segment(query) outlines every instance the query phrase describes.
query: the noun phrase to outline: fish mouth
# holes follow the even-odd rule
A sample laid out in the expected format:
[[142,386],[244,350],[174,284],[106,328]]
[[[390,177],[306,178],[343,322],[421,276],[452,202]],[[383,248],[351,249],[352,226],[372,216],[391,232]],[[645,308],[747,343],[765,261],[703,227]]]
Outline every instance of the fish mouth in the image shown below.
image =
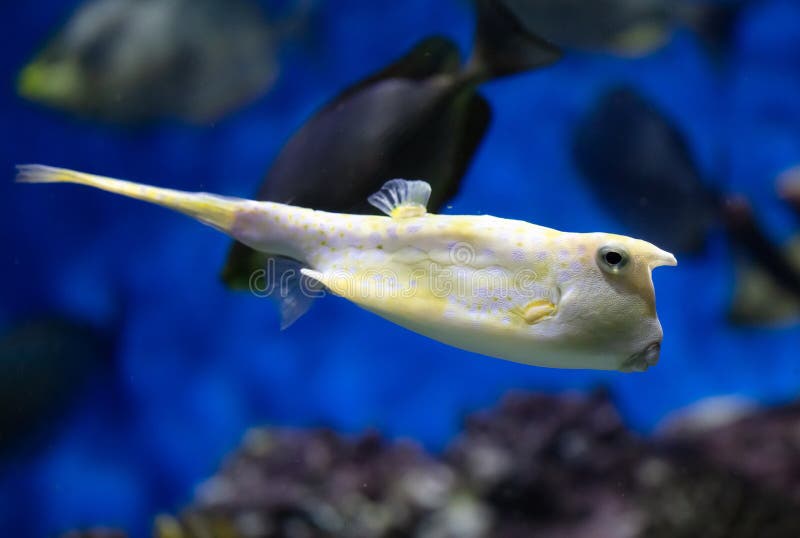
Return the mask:
[[654,342],[646,347],[645,349],[630,356],[619,368],[621,372],[645,372],[649,367],[654,366],[659,362],[661,342]]

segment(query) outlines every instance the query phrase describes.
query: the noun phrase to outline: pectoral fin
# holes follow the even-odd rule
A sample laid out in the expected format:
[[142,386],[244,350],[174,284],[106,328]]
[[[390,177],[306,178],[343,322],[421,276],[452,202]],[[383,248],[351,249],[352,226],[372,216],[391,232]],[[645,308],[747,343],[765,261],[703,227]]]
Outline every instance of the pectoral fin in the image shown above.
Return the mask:
[[527,324],[532,325],[551,317],[556,311],[556,306],[549,299],[537,299],[521,307],[514,309],[514,313],[521,317]]
[[266,295],[278,302],[281,316],[281,330],[285,330],[306,313],[310,308],[315,298],[319,297],[322,286],[316,281],[304,275],[301,263],[295,260],[281,256],[273,256],[268,258],[265,276],[265,287]]

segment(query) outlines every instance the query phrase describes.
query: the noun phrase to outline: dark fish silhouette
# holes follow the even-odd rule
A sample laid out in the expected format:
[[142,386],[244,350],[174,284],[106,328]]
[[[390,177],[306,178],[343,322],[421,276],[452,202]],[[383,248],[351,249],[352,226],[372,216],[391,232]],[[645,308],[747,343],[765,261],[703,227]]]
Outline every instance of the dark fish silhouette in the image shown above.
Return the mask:
[[257,3],[250,0],[91,0],[81,6],[46,48],[21,72],[18,83],[19,93],[29,99],[86,116],[114,122],[136,123],[163,117],[174,117],[197,123],[212,121],[265,91],[272,83],[278,70],[275,47],[281,32],[267,22]]
[[110,342],[105,334],[85,324],[65,318],[53,317],[28,321],[11,328],[0,337],[0,450],[10,449],[27,440],[49,421],[54,420],[69,404],[91,376],[110,364],[111,349]]
[[729,315],[731,321],[738,324],[755,325],[783,323],[800,318],[800,239],[795,238],[784,248],[775,245],[758,221],[748,200],[741,196],[729,196],[725,201],[723,213],[727,231],[732,240],[736,257],[736,284]]
[[618,87],[605,94],[579,123],[573,138],[573,157],[588,186],[600,204],[632,234],[679,253],[698,253],[704,246],[708,233],[719,217],[717,197],[703,181],[684,135],[660,110],[630,87]]
[[778,179],[778,191],[781,198],[788,203],[800,218],[800,165],[791,168],[782,173]]
[[[476,37],[471,59],[462,66],[457,45],[441,36],[423,40],[402,58],[344,91],[310,118],[290,139],[272,165],[256,198],[334,212],[357,213],[375,212],[366,203],[368,196],[379,189],[386,180],[394,178],[423,178],[431,184],[433,195],[427,207],[436,212],[454,193],[485,133],[492,114],[488,103],[476,90],[481,82],[551,64],[562,56],[557,48],[526,31],[498,0],[479,0],[478,5]],[[237,243],[232,249],[223,273],[223,279],[231,287],[244,288],[253,274],[268,265],[265,256]]]
[[715,57],[726,48],[745,0],[723,1],[649,0],[503,0],[529,30],[558,45],[566,48],[609,53],[625,56],[641,56],[656,50],[666,43],[677,28],[683,26],[691,27],[698,33],[703,43]]
[[[608,92],[579,124],[573,142],[573,152],[576,163],[599,202],[633,234],[681,253],[697,253],[702,250],[709,234],[717,225],[723,225],[733,251],[737,277],[729,317],[732,322],[745,325],[775,324],[796,318],[800,309],[800,243],[794,242],[785,248],[775,244],[760,224],[748,200],[741,196],[727,195],[704,183],[684,136],[660,111],[632,89],[621,87]],[[792,199],[791,176],[787,172],[780,191],[787,201]]]

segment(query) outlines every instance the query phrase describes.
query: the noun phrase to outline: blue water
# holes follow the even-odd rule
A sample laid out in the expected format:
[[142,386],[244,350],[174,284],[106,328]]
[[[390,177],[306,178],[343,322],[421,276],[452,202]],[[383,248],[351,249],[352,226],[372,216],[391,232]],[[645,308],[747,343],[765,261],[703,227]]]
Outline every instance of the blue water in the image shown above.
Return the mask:
[[[284,141],[315,109],[346,84],[387,63],[423,36],[443,32],[468,49],[473,19],[467,1],[326,1],[312,40],[283,50],[281,79],[271,93],[212,126],[199,128],[167,123],[135,131],[96,125],[22,101],[13,91],[15,73],[74,6],[76,1],[3,2],[4,48],[0,56],[0,236],[2,240],[0,327],[42,312],[61,312],[116,328],[116,377],[87,384],[76,404],[37,447],[0,464],[0,523],[4,535],[39,536],[89,524],[120,525],[139,537],[148,534],[154,513],[177,510],[190,499],[198,481],[212,474],[249,425],[331,426],[347,433],[375,427],[392,437],[413,437],[434,451],[445,446],[467,412],[491,405],[510,388],[553,391],[609,386],[629,425],[646,433],[668,412],[705,396],[738,393],[772,403],[794,398],[800,387],[800,330],[745,330],[730,328],[723,319],[734,280],[729,250],[721,236],[714,237],[708,253],[654,273],[665,336],[661,364],[644,374],[562,371],[516,365],[452,349],[397,327],[337,298],[327,298],[287,331],[280,333],[273,303],[224,290],[217,277],[229,241],[217,232],[164,210],[80,187],[13,185],[14,163],[41,162],[184,189],[250,196]],[[494,108],[494,122],[450,212],[519,218],[564,230],[626,232],[585,192],[566,148],[572,127],[602,89],[616,82],[630,81],[671,115],[686,133],[700,164],[712,182],[749,195],[776,240],[790,236],[793,221],[774,194],[774,175],[800,160],[800,1],[765,0],[750,10],[739,29],[727,72],[713,71],[692,34],[680,31],[664,50],[641,60],[621,60],[598,55],[573,55],[551,69],[485,85],[483,91]],[[732,156],[731,168],[722,176],[718,156],[724,150]]]

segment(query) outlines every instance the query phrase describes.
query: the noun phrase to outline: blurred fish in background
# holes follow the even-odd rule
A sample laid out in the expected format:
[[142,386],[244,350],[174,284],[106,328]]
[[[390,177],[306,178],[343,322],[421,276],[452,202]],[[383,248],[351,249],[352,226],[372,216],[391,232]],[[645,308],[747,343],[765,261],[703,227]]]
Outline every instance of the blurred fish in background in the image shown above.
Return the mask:
[[[699,254],[704,250],[709,236],[715,228],[724,228],[731,245],[736,276],[728,318],[736,325],[775,325],[797,320],[800,315],[800,240],[791,242],[785,249],[777,245],[758,221],[749,201],[741,195],[726,194],[705,180],[696,163],[684,134],[662,111],[631,87],[622,86],[612,89],[602,96],[576,127],[572,145],[574,161],[598,202],[631,233],[663,245],[671,251],[687,254]],[[787,171],[779,182],[781,196],[791,203],[796,187],[796,176]]]
[[[397,61],[346,89],[317,112],[290,138],[274,162],[255,198],[332,212],[375,213],[365,201],[391,178],[423,178],[431,184],[433,195],[427,207],[435,213],[457,192],[459,184],[483,138],[491,118],[491,106],[476,90],[482,82],[552,64],[562,56],[559,49],[529,32],[500,0],[478,0],[473,54],[466,63],[462,63],[457,45],[445,37],[425,38]],[[222,274],[223,280],[232,288],[247,288],[251,274],[266,266],[268,257],[238,243],[233,246]]]
[[109,368],[112,362],[112,343],[108,335],[86,323],[63,316],[46,316],[21,322],[6,330],[0,338],[0,452],[12,451],[33,441],[40,431],[46,429],[53,433],[59,417],[66,412],[90,380]]
[[594,52],[602,52],[629,57],[642,56],[657,50],[668,42],[675,30],[681,27],[689,27],[696,31],[709,52],[715,57],[726,48],[740,11],[746,2],[742,0],[732,0],[724,2],[680,0],[596,0],[589,2],[582,0],[503,0],[530,30],[565,48]]
[[580,121],[575,131],[572,143],[573,158],[589,189],[601,205],[632,234],[656,243],[673,252],[696,255],[704,248],[708,235],[719,220],[717,196],[710,185],[705,182],[685,137],[678,128],[662,111],[631,87],[621,86],[612,89],[599,98],[592,108]]
[[307,16],[308,6],[302,4],[283,22],[270,23],[260,6],[252,0],[90,0],[79,8],[47,46],[20,72],[17,91],[25,98],[86,117],[125,124],[172,118],[200,124],[212,122],[261,95],[274,83],[279,70],[276,48],[301,26],[300,20]]
[[739,325],[760,326],[776,326],[796,323],[800,318],[800,236],[793,237],[786,246],[777,246],[758,221],[749,201],[742,196],[729,196],[724,206],[725,223],[729,234],[733,239],[735,263],[736,283],[728,315],[731,322]]
[[780,174],[778,181],[778,191],[779,195],[785,202],[789,204],[800,219],[800,165],[797,166],[792,167]]

